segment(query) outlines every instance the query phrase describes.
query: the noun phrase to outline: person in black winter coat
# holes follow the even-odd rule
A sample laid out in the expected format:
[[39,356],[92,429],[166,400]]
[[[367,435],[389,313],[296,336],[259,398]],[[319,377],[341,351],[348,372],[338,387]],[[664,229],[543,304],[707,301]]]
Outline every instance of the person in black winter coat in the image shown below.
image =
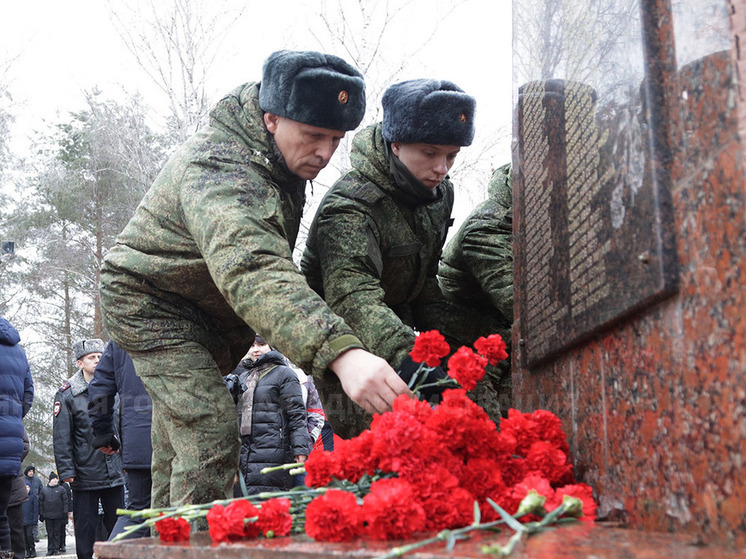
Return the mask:
[[299,380],[294,370],[288,366],[284,356],[270,347],[261,336],[257,335],[246,357],[235,371],[224,378],[238,405],[239,427],[241,435],[240,468],[248,494],[289,489],[293,487],[293,480],[287,470],[262,474],[260,469],[292,462],[304,463],[310,451],[309,438],[307,428],[307,412],[304,404]]
[[12,557],[10,527],[7,513],[14,481],[21,472],[21,466],[24,449],[24,429],[22,419],[30,409],[33,399],[34,390],[29,367],[25,352],[19,344],[20,337],[16,329],[4,318],[0,316],[0,557]]
[[39,519],[46,523],[47,534],[48,536],[47,555],[55,555],[61,553],[61,536],[65,526],[68,512],[68,495],[66,489],[59,485],[59,480],[56,472],[50,472],[48,485],[41,490],[39,498]]
[[53,434],[55,459],[60,479],[71,484],[73,496],[73,514],[77,555],[79,559],[92,559],[96,530],[99,520],[99,500],[104,510],[104,523],[107,535],[112,531],[117,519],[116,509],[123,507],[124,495],[123,489],[124,479],[120,454],[115,451],[110,454],[101,453],[93,444],[93,435],[88,412],[88,387],[104,348],[104,343],[98,339],[88,339],[75,342],[73,349],[79,370],[57,392],[54,403]]
[[[119,394],[121,445],[121,453],[129,499],[127,505],[129,510],[142,510],[151,507],[151,457],[152,453],[151,432],[152,401],[140,379],[136,374],[133,362],[127,353],[112,340],[108,343],[94,372],[94,376],[88,387],[89,406],[88,411],[94,435],[93,446],[106,453],[119,444],[115,434],[114,419],[115,397]],[[121,515],[109,536],[110,540],[119,534],[128,526],[140,522],[127,515]],[[148,537],[151,533],[147,527],[131,534],[127,538]]]
[[27,478],[24,484],[29,498],[22,504],[24,539],[26,554],[27,558],[37,557],[36,556],[34,528],[38,526],[39,514],[39,496],[33,490]]

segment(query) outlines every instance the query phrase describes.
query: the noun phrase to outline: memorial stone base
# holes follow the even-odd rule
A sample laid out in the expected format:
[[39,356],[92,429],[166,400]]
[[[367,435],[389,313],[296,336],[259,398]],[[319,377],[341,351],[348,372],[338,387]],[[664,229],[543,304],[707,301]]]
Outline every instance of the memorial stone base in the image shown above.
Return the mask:
[[[704,546],[691,536],[684,534],[666,534],[628,529],[607,523],[569,525],[533,535],[519,544],[510,557],[525,559],[604,558],[663,558],[692,559],[744,557],[744,553],[739,553],[715,546]],[[317,542],[305,536],[301,536],[245,541],[229,544],[213,545],[207,533],[201,532],[193,535],[189,544],[183,543],[160,544],[157,539],[147,538],[114,543],[100,542],[94,547],[97,559],[204,559],[218,557],[222,559],[356,558],[363,559],[380,557],[395,547],[405,545],[415,540],[387,542],[365,540],[346,543]],[[447,550],[445,543],[432,544],[404,556],[413,559],[476,558],[484,559],[497,556],[484,553],[483,547],[495,544],[506,544],[512,532],[508,530],[498,533],[478,533],[469,539],[458,542],[453,550]]]

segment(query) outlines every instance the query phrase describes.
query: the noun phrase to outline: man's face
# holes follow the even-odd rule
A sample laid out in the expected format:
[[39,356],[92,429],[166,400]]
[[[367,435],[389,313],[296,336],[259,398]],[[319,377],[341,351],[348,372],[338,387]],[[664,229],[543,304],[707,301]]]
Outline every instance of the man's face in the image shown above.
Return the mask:
[[53,478],[49,480],[49,485],[52,486],[56,486],[59,482],[58,478]]
[[86,355],[77,361],[77,366],[82,369],[84,374],[88,376],[92,376],[96,366],[98,363],[102,354],[98,352],[94,352]]
[[289,170],[294,174],[303,179],[308,180],[314,179],[329,162],[346,132],[338,131],[309,125],[269,113],[265,113],[264,120],[268,130],[274,136],[275,142],[283,156]]
[[28,476],[26,477],[33,477],[35,473],[34,470],[29,470],[26,475]]
[[444,180],[448,172],[453,165],[460,150],[460,146],[428,144],[422,143],[407,143],[393,142],[391,146],[393,152],[416,178],[428,188],[433,189]]

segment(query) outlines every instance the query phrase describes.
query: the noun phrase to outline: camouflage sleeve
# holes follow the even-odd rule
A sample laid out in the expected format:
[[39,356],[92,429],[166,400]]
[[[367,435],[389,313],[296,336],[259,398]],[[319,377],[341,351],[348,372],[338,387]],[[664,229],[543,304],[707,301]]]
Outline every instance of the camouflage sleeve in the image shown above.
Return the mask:
[[215,285],[235,311],[245,322],[268,339],[295,363],[314,374],[321,374],[334,359],[345,350],[362,345],[342,319],[335,315],[318,295],[311,290],[292,259],[292,249],[288,240],[277,186],[246,166],[235,165],[231,171],[224,169],[212,174],[204,170],[197,170],[195,178],[185,177],[180,200],[185,222],[205,261]]
[[490,218],[478,219],[468,226],[463,238],[461,247],[464,259],[471,273],[489,296],[495,307],[512,323],[513,319],[513,258],[512,235],[512,215],[508,212],[503,212],[503,216],[495,215]]
[[396,370],[414,345],[414,333],[384,301],[385,293],[381,285],[379,272],[374,261],[382,257],[375,224],[362,205],[351,200],[346,200],[322,206],[317,214],[315,223],[317,238],[324,241],[318,243],[317,249],[325,298],[330,307],[345,320],[369,351],[387,360]]

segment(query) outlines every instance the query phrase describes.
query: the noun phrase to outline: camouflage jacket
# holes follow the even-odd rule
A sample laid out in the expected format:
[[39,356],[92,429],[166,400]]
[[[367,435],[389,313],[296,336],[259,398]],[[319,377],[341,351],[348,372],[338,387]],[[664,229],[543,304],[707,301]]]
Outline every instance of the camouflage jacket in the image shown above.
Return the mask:
[[512,216],[512,177],[509,163],[497,169],[491,178],[489,187],[490,193],[489,198],[477,207],[467,218],[444,250],[438,272],[438,281],[447,298],[454,301],[470,303],[477,306],[490,305],[505,317],[509,325],[513,320],[513,279]]
[[422,330],[436,328],[439,314],[438,302],[443,301],[436,279],[438,261],[451,219],[454,195],[452,183],[446,178],[437,188],[437,196],[431,201],[408,199],[395,183],[389,165],[379,123],[362,130],[355,136],[351,153],[352,169],[337,181],[323,199],[311,226],[301,266],[311,286],[323,296],[332,309],[347,322],[369,351],[387,360],[396,370],[414,346],[414,327]]
[[101,277],[102,307],[110,335],[127,351],[141,351],[169,345],[168,339],[200,342],[211,351],[225,375],[232,370],[247,350],[256,330],[303,369],[319,374],[344,350],[362,346],[347,325],[309,287],[291,258],[305,199],[305,181],[287,171],[264,124],[262,112],[258,104],[258,83],[243,84],[221,100],[211,112],[210,124],[192,137],[170,158],[103,262]]

